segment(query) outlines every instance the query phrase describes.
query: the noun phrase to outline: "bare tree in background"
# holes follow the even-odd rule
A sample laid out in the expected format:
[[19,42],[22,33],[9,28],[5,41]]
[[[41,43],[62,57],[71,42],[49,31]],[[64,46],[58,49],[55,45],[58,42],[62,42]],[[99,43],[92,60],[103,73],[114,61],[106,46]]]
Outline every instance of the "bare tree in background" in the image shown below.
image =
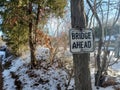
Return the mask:
[[[120,1],[116,2],[112,2],[112,0],[105,1],[103,0],[94,0],[92,3],[90,0],[86,0],[88,4],[88,7],[89,5],[91,11],[95,18],[99,26],[100,33],[99,34],[99,39],[98,48],[97,52],[96,59],[95,59],[97,63],[97,70],[98,68],[96,75],[95,82],[96,86],[100,86],[100,79],[103,73],[105,74],[108,68],[109,64],[107,63],[108,61],[107,57],[108,53],[108,49],[110,42],[110,40],[112,32],[111,33],[109,37],[109,39],[107,43],[108,44],[105,44],[104,39],[104,29],[108,24],[109,20],[110,10],[112,10],[110,5],[115,4],[116,4],[116,7],[118,7],[114,9],[118,9],[116,11],[112,25],[108,28],[111,30],[112,30],[119,18],[120,14]],[[106,3],[107,5],[107,10],[105,10],[105,6],[103,10],[102,3]],[[103,52],[103,56],[102,61],[100,57],[101,57],[101,52],[103,46],[104,48]],[[104,13],[106,13],[106,18],[104,14]],[[105,24],[103,26],[103,24],[105,20]]]

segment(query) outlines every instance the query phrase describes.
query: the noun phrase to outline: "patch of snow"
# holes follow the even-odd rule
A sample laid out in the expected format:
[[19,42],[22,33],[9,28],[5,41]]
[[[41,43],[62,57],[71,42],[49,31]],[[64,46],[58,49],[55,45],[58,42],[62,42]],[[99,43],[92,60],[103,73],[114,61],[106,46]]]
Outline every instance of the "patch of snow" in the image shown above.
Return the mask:
[[19,58],[17,59],[15,59],[12,63],[12,67],[11,65],[10,71],[15,72],[16,72],[19,67],[23,65],[23,63],[21,59]]
[[116,64],[112,65],[112,69],[114,70],[118,70],[116,71],[120,72],[120,62],[118,63],[114,63]]
[[99,89],[98,89],[93,85],[92,84],[92,89],[94,90],[116,90],[112,87],[114,86],[110,86],[106,88],[103,88],[99,87]]
[[4,85],[3,89],[6,90],[16,90],[15,87],[14,83],[14,79],[11,78],[10,71],[8,70],[4,70],[3,73],[4,82],[3,85],[4,83],[3,87]]
[[0,57],[1,55],[2,59],[5,59],[5,55],[6,55],[5,51],[0,51]]
[[115,36],[111,35],[113,36],[109,37],[111,36],[107,36],[103,39],[107,41],[108,41],[110,37],[110,40],[116,40]]
[[38,60],[45,60],[49,59],[50,55],[50,51],[49,48],[41,47],[40,45],[36,47],[36,52],[35,53],[37,61]]

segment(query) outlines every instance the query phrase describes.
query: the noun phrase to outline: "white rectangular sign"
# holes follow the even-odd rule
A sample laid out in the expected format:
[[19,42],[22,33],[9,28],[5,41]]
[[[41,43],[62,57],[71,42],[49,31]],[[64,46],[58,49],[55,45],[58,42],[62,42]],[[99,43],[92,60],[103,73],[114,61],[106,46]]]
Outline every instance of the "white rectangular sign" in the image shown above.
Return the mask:
[[70,49],[72,53],[81,53],[92,52],[94,49],[94,43],[93,34],[91,29],[87,30],[79,30],[71,29],[69,33],[70,37]]

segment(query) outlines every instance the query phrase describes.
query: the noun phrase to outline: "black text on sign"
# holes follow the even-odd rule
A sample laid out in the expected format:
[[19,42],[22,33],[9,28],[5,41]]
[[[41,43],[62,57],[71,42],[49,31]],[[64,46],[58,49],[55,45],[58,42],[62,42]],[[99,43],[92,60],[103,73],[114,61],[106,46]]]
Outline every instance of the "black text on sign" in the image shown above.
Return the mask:
[[69,32],[70,36],[70,49],[72,53],[80,53],[89,52],[93,51],[94,47],[93,35],[92,30],[81,30],[83,31],[77,30],[70,30],[70,34]]

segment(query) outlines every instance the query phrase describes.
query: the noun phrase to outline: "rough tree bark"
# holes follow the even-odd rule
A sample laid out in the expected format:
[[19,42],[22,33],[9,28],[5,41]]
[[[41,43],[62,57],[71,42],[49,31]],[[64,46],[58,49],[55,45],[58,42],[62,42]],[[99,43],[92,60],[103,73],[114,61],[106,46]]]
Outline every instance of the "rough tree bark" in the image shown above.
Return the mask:
[[[89,65],[90,57],[89,53],[84,53],[80,54],[73,54],[74,71],[75,77],[75,90],[92,90],[91,83],[90,73],[89,69]],[[71,0],[71,20],[72,28],[80,29],[85,28],[86,24],[86,18],[85,18],[86,16],[84,10],[84,0]]]
[[[35,49],[32,36],[33,30],[32,25],[33,27],[32,23],[32,19],[30,19],[29,26],[29,42],[30,52],[31,64],[31,68],[34,68],[35,66],[35,55],[34,52],[35,54]],[[32,4],[33,3],[29,2],[29,15],[33,14],[32,13]]]
[[2,71],[2,57],[0,57],[0,90],[3,90],[3,84]]

